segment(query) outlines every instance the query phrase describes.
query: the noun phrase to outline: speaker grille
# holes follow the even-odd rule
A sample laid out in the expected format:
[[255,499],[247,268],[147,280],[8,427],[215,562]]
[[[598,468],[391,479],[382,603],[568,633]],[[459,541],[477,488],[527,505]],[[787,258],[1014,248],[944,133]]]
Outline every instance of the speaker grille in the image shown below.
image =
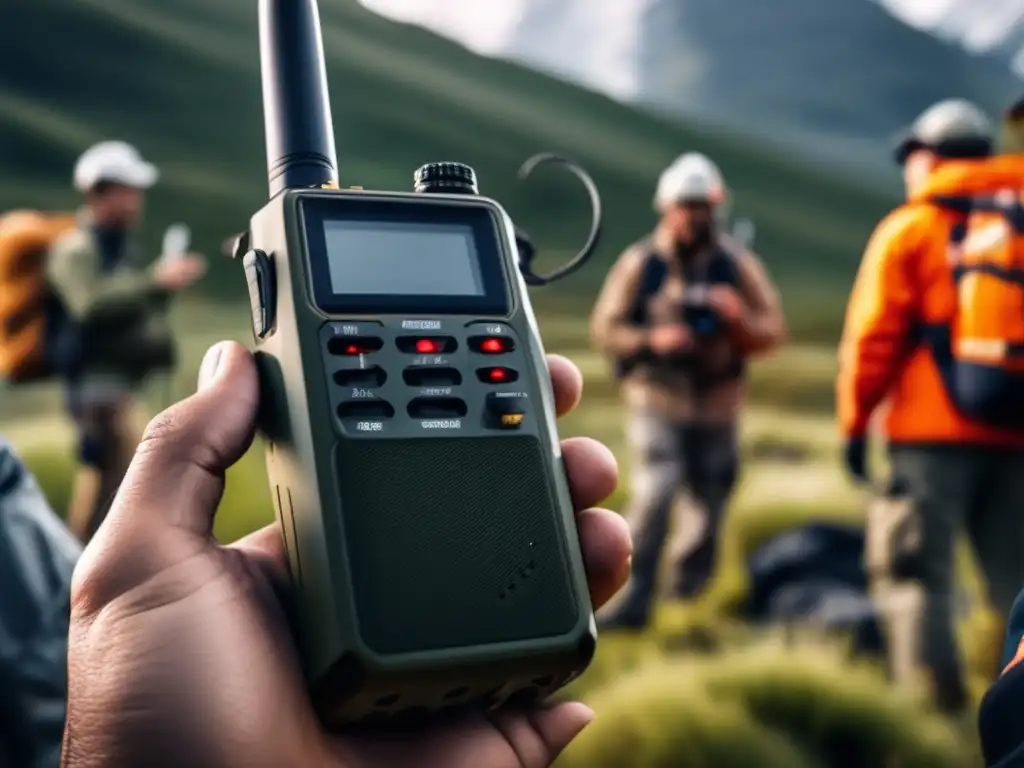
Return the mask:
[[577,604],[574,600],[557,509],[545,474],[541,445],[534,437],[526,436],[495,439],[410,439],[344,444],[337,452],[337,467],[345,518],[344,523],[361,635],[368,647],[381,654],[396,654],[547,637],[570,632],[577,619]]

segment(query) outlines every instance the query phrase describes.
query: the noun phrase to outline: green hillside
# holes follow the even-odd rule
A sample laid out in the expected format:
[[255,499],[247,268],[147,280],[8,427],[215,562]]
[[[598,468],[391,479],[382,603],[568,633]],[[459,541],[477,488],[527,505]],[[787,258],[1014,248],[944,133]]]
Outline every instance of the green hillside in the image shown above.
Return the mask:
[[[892,202],[882,193],[862,190],[831,176],[829,168],[803,168],[741,141],[643,115],[604,98],[507,63],[485,60],[420,30],[384,21],[347,0],[320,0],[343,184],[406,189],[418,164],[437,159],[465,160],[477,169],[484,193],[503,201],[516,220],[550,248],[573,249],[586,231],[586,202],[581,190],[551,170],[522,185],[514,177],[519,163],[535,151],[552,150],[574,155],[594,173],[607,205],[607,227],[602,256],[605,263],[652,222],[650,199],[656,175],[675,154],[692,148],[706,151],[720,161],[735,192],[737,209],[758,222],[760,248],[791,302],[796,327],[828,336],[835,332],[838,292],[845,290],[870,227]],[[151,241],[174,219],[190,222],[203,249],[213,253],[223,235],[239,230],[266,193],[255,4],[198,0],[8,0],[0,8],[0,144],[0,207],[73,205],[68,179],[75,156],[91,141],[116,137],[135,142],[165,170],[165,181],[153,195],[149,217]],[[220,295],[243,296],[242,281],[226,261],[216,265],[209,287]],[[588,300],[604,270],[594,267],[559,290]]]

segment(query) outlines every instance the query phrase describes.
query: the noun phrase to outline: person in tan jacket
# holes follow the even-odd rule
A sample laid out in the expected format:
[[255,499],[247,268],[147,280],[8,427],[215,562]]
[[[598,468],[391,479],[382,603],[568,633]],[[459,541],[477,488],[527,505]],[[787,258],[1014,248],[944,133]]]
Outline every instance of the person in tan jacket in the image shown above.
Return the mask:
[[718,224],[727,193],[719,170],[707,157],[693,153],[681,156],[660,177],[654,204],[662,218],[652,234],[626,249],[607,277],[591,319],[591,343],[613,363],[629,415],[627,437],[635,456],[631,505],[627,511],[634,543],[633,568],[629,585],[599,622],[605,628],[643,628],[647,624],[673,505],[681,491],[687,491],[704,518],[701,534],[691,546],[678,549],[672,567],[671,597],[688,601],[701,595],[711,575],[724,511],[739,474],[737,422],[743,405],[745,362],[749,356],[770,351],[784,340],[785,326],[778,293],[759,258],[720,230]]
[[47,255],[47,281],[64,314],[55,341],[58,374],[65,391],[65,402],[76,432],[78,466],[67,516],[72,531],[86,544],[97,531],[130,463],[142,431],[135,418],[136,402],[149,375],[174,366],[175,347],[167,321],[167,307],[172,295],[197,281],[206,270],[202,257],[192,253],[178,259],[149,262],[135,240],[147,190],[157,182],[159,172],[132,146],[120,141],[102,141],[86,150],[75,165],[74,182],[83,199],[78,226],[53,243]]

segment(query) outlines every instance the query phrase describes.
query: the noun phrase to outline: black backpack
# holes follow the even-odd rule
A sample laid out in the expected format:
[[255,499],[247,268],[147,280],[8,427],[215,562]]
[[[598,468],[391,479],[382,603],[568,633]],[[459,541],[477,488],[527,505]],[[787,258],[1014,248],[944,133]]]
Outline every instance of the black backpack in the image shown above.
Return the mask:
[[[638,282],[638,288],[626,317],[629,324],[637,326],[646,326],[648,319],[648,305],[651,298],[659,291],[666,276],[668,264],[652,250],[646,254]],[[716,248],[708,267],[706,281],[708,285],[729,285],[735,287],[739,286],[739,273],[733,256],[721,248]],[[714,312],[706,307],[693,307],[686,310],[684,320],[697,334],[711,334],[720,329]],[[613,364],[613,373],[616,380],[624,379],[640,364],[651,361],[654,357],[648,352],[642,352],[628,357],[615,360]]]

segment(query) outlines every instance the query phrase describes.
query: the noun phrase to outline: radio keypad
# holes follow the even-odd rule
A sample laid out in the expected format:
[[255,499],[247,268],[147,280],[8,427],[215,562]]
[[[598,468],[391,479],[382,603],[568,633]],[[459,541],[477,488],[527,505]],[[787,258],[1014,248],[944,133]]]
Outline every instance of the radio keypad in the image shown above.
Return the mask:
[[472,336],[468,341],[470,349],[479,354],[492,355],[497,355],[506,354],[514,351],[515,347],[513,339],[509,336],[493,335],[485,336]]
[[385,400],[351,400],[343,402],[338,409],[338,414],[343,420],[354,419],[391,419],[395,414],[395,408]]
[[496,385],[512,383],[518,379],[518,372],[510,368],[498,366],[493,367],[480,368],[476,371],[478,380],[486,384]]
[[527,394],[519,392],[488,393],[486,400],[487,413],[489,426],[500,429],[516,429],[520,427],[527,412]]
[[425,388],[434,387],[445,387],[458,386],[462,384],[462,375],[457,368],[425,365],[414,365],[403,369],[403,380],[408,386]]
[[461,418],[466,416],[468,409],[466,404],[462,399],[453,397],[418,397],[409,402],[407,409],[409,416],[418,419],[432,419]]
[[387,374],[381,366],[375,365],[365,368],[344,368],[334,373],[334,380],[340,387],[369,387],[376,388],[381,386],[387,381]]
[[383,341],[380,337],[364,336],[355,337],[340,337],[331,339],[328,344],[328,349],[331,354],[351,357],[375,353],[382,349]]
[[449,336],[401,336],[396,339],[396,345],[401,352],[409,354],[419,354],[423,355],[434,354],[445,354],[454,352],[458,347],[457,340]]
[[506,324],[482,321],[466,324],[450,321],[369,321],[331,322],[323,330],[331,396],[341,428],[347,436],[413,436],[443,431],[451,435],[514,430],[537,429],[527,407],[528,393],[507,389],[520,379],[523,361],[514,332]]

